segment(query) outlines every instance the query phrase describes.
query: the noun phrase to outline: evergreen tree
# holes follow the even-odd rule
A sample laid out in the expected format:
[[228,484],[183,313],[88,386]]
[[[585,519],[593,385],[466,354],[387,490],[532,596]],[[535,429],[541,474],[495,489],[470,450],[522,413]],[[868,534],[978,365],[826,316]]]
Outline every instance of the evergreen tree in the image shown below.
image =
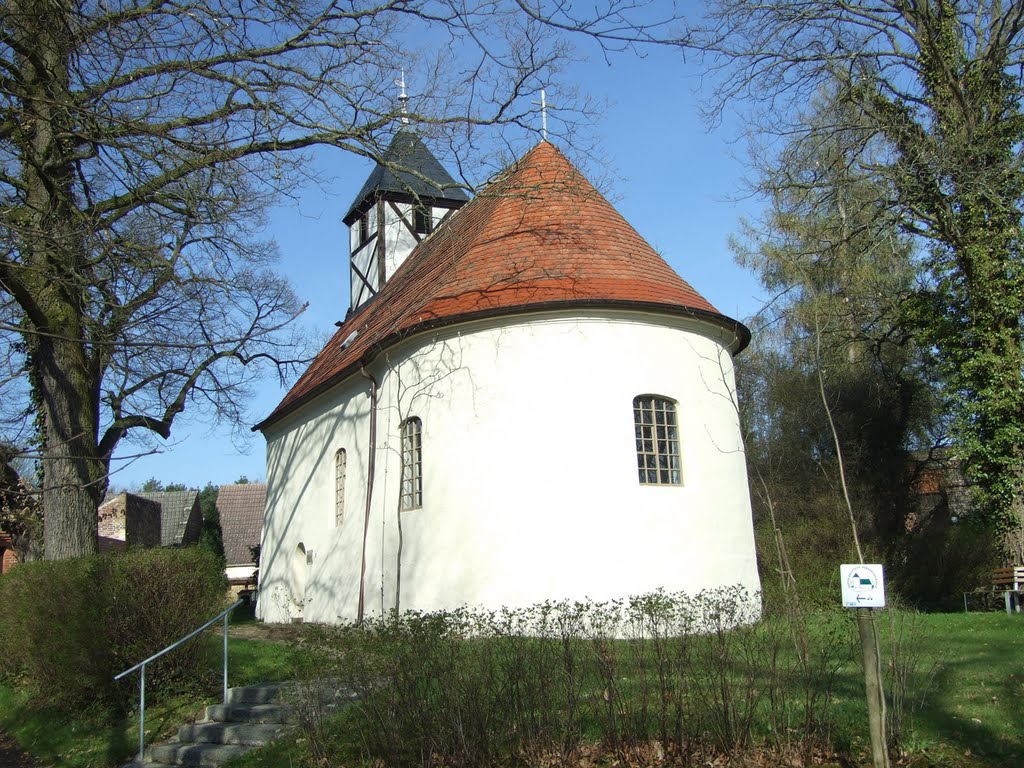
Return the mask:
[[203,518],[203,524],[199,541],[199,546],[207,549],[223,560],[225,556],[223,541],[223,535],[220,523],[219,511],[216,504],[219,488],[211,483],[207,484],[199,493],[199,500]]

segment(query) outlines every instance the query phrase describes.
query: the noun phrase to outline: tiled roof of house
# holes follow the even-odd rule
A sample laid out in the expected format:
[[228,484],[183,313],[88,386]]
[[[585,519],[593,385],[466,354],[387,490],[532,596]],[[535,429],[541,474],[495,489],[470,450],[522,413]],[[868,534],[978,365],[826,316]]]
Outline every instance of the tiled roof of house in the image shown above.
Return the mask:
[[701,318],[735,333],[737,351],[747,344],[750,332],[741,324],[722,315],[678,275],[554,146],[544,140],[444,223],[415,249],[377,296],[348,318],[269,417],[253,428],[263,429],[344,379],[389,346],[415,331],[483,317],[585,306],[597,308],[630,307]]
[[194,490],[181,491],[139,493],[138,496],[158,503],[161,508],[161,546],[183,545],[190,517],[197,502],[198,492]]
[[220,518],[226,562],[227,566],[246,565],[253,563],[250,548],[259,545],[264,516],[266,495],[266,485],[262,483],[222,485],[219,489],[216,504]]
[[355,198],[352,205],[343,220],[350,225],[365,202],[383,191],[419,197],[444,199],[464,203],[469,197],[414,132],[402,130],[396,134],[392,142]]

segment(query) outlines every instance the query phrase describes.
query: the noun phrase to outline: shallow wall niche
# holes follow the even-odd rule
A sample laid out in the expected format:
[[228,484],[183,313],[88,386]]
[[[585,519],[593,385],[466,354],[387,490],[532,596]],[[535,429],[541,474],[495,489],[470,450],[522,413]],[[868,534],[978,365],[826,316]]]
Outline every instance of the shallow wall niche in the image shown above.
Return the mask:
[[292,566],[290,590],[291,598],[290,612],[292,620],[301,622],[303,618],[306,585],[308,572],[309,557],[312,553],[307,553],[305,546],[300,542],[297,546],[292,557]]

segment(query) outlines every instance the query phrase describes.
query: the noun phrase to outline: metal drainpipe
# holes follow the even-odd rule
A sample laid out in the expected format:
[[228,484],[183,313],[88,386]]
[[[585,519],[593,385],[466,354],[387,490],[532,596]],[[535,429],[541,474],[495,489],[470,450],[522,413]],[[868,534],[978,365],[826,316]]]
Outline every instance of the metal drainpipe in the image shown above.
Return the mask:
[[366,371],[365,366],[360,366],[360,374],[370,381],[370,395],[371,401],[368,470],[362,551],[357,616],[357,623],[362,624],[364,616],[365,594],[365,579],[367,560],[367,546],[371,509],[371,501],[375,472],[376,434],[376,429],[378,394],[378,383],[374,377]]

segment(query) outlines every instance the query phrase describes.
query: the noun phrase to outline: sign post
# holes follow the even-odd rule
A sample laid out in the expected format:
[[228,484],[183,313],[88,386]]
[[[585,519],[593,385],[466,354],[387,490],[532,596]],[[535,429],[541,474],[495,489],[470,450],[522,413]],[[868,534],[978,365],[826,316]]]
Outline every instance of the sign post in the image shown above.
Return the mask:
[[879,564],[842,564],[840,568],[843,606],[849,608],[878,608],[885,607],[884,573],[883,566]]
[[843,607],[856,608],[858,629],[861,645],[865,679],[865,686],[873,764],[873,768],[889,768],[890,764],[885,727],[885,702],[877,630],[874,623],[874,609],[885,607],[884,570],[881,564],[861,564],[841,564],[840,569]]

